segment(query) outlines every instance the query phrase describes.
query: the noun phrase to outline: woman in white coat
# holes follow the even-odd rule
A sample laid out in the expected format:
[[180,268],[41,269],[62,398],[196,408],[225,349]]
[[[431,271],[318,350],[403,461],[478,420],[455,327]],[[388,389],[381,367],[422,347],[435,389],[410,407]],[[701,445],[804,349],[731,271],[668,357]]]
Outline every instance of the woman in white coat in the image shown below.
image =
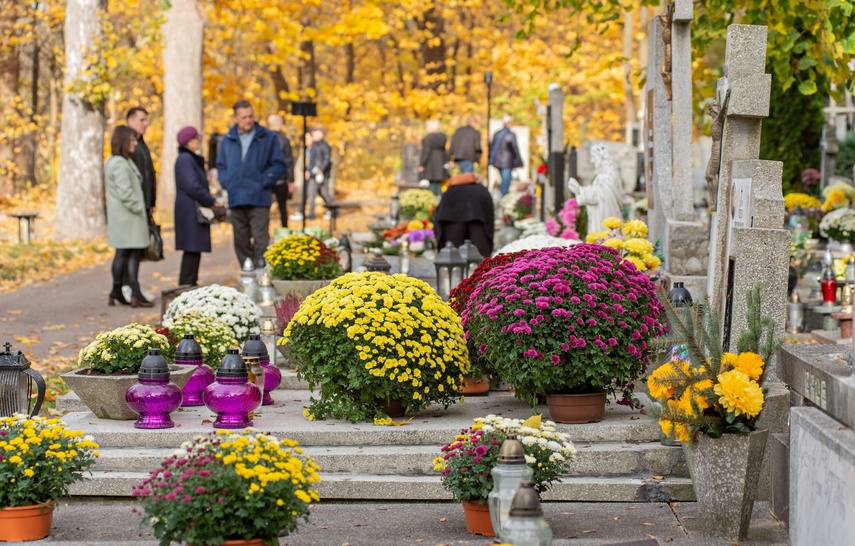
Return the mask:
[[[112,306],[117,303],[134,307],[152,307],[154,303],[146,300],[141,291],[138,279],[139,268],[143,253],[149,244],[149,232],[147,212],[141,184],[141,174],[131,158],[137,142],[137,133],[128,126],[117,126],[114,131],[111,140],[111,155],[105,164],[105,182],[107,194],[107,221],[109,246],[115,248],[116,252],[112,265],[112,274],[113,286],[107,303]],[[132,293],[131,302],[127,301],[122,294],[121,288],[124,282],[130,286]]]

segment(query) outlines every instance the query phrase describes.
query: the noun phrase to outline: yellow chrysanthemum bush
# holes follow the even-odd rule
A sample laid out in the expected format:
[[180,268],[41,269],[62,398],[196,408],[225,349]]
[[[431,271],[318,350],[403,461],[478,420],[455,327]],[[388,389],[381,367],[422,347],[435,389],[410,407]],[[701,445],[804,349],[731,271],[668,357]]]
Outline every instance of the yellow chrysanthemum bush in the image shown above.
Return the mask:
[[70,485],[85,478],[84,474],[98,457],[98,445],[81,431],[68,429],[61,420],[15,414],[9,417],[0,417],[0,508],[16,507],[47,503],[66,495]]
[[270,272],[273,279],[282,280],[324,280],[336,278],[343,273],[338,260],[337,252],[313,236],[299,233],[293,233],[268,247],[264,255],[270,266]]
[[825,200],[821,206],[822,212],[826,213],[837,209],[848,208],[855,199],[855,187],[845,182],[837,182],[826,187],[822,191],[822,196]]
[[791,212],[798,207],[805,209],[819,209],[823,204],[815,197],[805,193],[793,192],[784,196],[785,211]]
[[171,349],[168,339],[147,325],[133,323],[110,331],[100,333],[95,340],[81,350],[77,359],[80,366],[102,374],[134,374],[138,373],[142,361],[148,354],[149,348],[158,348],[168,357]]
[[295,440],[280,439],[248,427],[242,431],[219,430],[196,437],[165,458],[131,494],[138,499],[146,517],[140,523],[145,526],[150,525],[163,546],[177,542],[189,544],[221,544],[226,540],[261,538],[267,544],[278,544],[278,536],[284,531],[295,531],[300,517],[307,521],[311,503],[320,501],[317,491],[320,467],[309,457],[305,456]]
[[652,277],[656,276],[658,270],[661,265],[661,259],[658,255],[654,244],[647,240],[648,228],[644,221],[636,219],[625,222],[617,217],[608,217],[602,223],[603,230],[590,233],[586,238],[587,243],[604,245],[617,250],[623,259],[634,264],[638,270],[644,272]]
[[738,338],[738,353],[722,352],[718,318],[707,302],[678,309],[665,302],[672,333],[658,339],[657,343],[666,344],[670,347],[664,362],[649,375],[647,382],[650,394],[656,401],[652,409],[658,417],[663,433],[684,443],[693,443],[700,432],[717,439],[724,433],[747,433],[753,430],[764,404],[764,392],[762,385],[768,360],[780,346],[780,341],[773,337],[774,324],[771,318],[760,315],[760,289],[759,285],[747,294],[749,314],[748,329]]
[[347,273],[306,298],[286,328],[279,343],[288,345],[292,360],[298,368],[297,375],[308,382],[312,390],[319,386],[319,398],[312,397],[310,406],[305,413],[310,419],[332,417],[357,421],[387,417],[382,407],[384,400],[400,400],[407,410],[415,411],[440,402],[446,407],[457,399],[456,392],[469,369],[469,358],[460,317],[427,283],[412,277],[371,272]]

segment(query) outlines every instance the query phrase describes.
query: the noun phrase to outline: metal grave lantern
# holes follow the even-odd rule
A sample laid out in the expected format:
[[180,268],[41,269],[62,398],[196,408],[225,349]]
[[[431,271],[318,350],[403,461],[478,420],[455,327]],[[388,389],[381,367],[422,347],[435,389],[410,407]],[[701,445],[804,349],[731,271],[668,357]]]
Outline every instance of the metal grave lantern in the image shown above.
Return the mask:
[[277,297],[276,289],[273,287],[269,273],[265,270],[261,278],[258,290],[258,304],[261,306],[273,306]]
[[339,238],[337,251],[339,263],[345,273],[348,273],[352,271],[352,246],[349,238],[346,233]]
[[[11,350],[11,343],[4,343],[5,350],[0,353],[0,417],[7,417],[17,413],[21,413],[33,416],[39,413],[46,392],[46,385],[41,375],[35,370],[30,367],[30,363],[20,350]],[[35,403],[30,407],[33,396],[34,383],[37,391]]]
[[449,241],[439,253],[434,261],[436,272],[437,293],[444,301],[448,301],[451,290],[457,287],[463,278],[466,266],[466,262],[461,256],[457,249]]
[[471,276],[473,272],[484,259],[476,246],[468,239],[466,239],[459,249],[459,253],[466,263],[465,277]]
[[378,254],[374,254],[370,259],[363,264],[363,266],[366,270],[370,272],[380,272],[388,274],[391,270],[391,266],[387,260]]
[[240,291],[249,297],[253,302],[257,301],[258,280],[254,265],[251,258],[247,257],[244,262],[240,275],[239,281]]
[[514,496],[507,521],[502,529],[498,533],[502,541],[519,546],[550,546],[552,542],[552,531],[544,518],[538,495],[530,481],[525,480],[520,485]]

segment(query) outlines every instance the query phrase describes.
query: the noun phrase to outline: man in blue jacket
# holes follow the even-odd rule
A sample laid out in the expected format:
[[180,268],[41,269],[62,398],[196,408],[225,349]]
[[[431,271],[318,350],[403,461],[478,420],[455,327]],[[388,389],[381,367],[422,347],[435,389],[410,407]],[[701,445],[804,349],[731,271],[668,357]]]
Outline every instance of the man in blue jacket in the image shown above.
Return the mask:
[[269,223],[272,200],[272,189],[278,179],[285,177],[286,161],[275,134],[258,124],[255,120],[252,106],[247,100],[239,100],[233,107],[235,124],[221,141],[216,164],[220,183],[228,191],[228,201],[233,229],[234,246],[238,261],[242,265],[246,258],[251,258],[256,267],[263,267],[265,263],[263,256],[269,242]]

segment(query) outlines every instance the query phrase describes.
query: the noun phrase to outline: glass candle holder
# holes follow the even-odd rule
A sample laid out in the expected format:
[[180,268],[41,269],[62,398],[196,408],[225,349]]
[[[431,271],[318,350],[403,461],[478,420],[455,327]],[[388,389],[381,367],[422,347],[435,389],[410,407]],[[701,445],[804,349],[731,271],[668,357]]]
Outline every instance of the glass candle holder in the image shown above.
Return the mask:
[[507,520],[513,499],[516,492],[523,480],[531,480],[533,471],[526,463],[522,445],[513,434],[507,437],[502,444],[496,466],[491,471],[494,481],[494,486],[488,497],[488,505],[494,532],[498,534]]
[[203,400],[205,405],[210,411],[215,412],[217,416],[213,424],[213,428],[238,429],[252,426],[253,422],[248,415],[260,405],[262,394],[256,385],[248,382],[248,377],[217,377],[216,382],[208,386],[203,393]]
[[274,365],[272,365],[269,351],[267,345],[259,334],[251,334],[244,345],[242,354],[244,358],[258,358],[263,374],[263,381],[257,383],[263,390],[263,394],[262,405],[273,405],[274,402],[271,396],[270,392],[278,387],[282,379],[281,371]]
[[135,428],[146,429],[158,429],[175,427],[170,415],[182,404],[182,393],[180,388],[170,381],[170,376],[167,363],[160,354],[160,349],[150,349],[149,354],[143,361],[138,376],[138,383],[133,385],[126,391],[125,398],[126,402],[130,408],[140,416],[134,424]]
[[203,406],[202,395],[207,386],[214,382],[215,376],[213,369],[203,362],[202,350],[193,334],[188,334],[177,344],[174,362],[177,365],[196,366],[196,369],[182,390],[183,396],[182,407],[196,407]]

